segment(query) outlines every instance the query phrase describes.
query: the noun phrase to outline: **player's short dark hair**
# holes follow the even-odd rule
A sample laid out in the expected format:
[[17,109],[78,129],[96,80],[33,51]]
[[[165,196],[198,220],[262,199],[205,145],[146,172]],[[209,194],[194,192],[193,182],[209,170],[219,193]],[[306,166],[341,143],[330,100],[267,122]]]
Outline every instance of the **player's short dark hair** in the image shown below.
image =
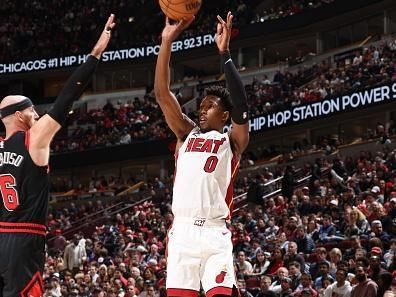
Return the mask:
[[213,85],[215,86],[212,86],[205,88],[205,96],[214,96],[219,98],[222,103],[225,110],[231,112],[232,108],[232,103],[230,99],[230,94],[228,90],[224,87],[217,85]]

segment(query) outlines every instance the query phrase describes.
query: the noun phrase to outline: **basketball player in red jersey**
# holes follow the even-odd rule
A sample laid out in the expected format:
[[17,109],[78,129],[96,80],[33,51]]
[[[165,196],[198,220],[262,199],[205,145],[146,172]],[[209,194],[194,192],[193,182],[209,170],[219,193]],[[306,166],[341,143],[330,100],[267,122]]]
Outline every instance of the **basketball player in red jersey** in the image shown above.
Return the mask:
[[[233,16],[228,13],[226,22],[218,15],[216,42],[224,70],[228,89],[216,86],[206,89],[206,94],[200,105],[199,116],[199,125],[197,125],[183,113],[175,96],[170,90],[169,64],[171,55],[172,43],[194,19],[184,20],[172,25],[167,18],[162,34],[162,41],[157,61],[155,79],[155,90],[156,98],[165,116],[167,123],[177,138],[176,157],[176,171],[173,192],[172,211],[174,215],[174,222],[168,234],[167,283],[167,296],[183,296],[193,297],[198,296],[201,283],[207,297],[218,296],[231,296],[237,293],[233,262],[231,236],[230,232],[226,227],[226,221],[232,214],[233,183],[242,153],[248,145],[249,135],[246,96],[242,82],[230,56],[229,45]],[[231,116],[232,126],[230,132],[223,133],[224,126]]]
[[30,99],[19,95],[6,96],[0,103],[0,115],[6,129],[6,139],[0,139],[0,290],[0,297],[36,297],[43,296],[42,274],[44,269],[46,224],[49,195],[49,188],[48,167],[50,148],[50,143],[56,133],[61,127],[74,101],[80,97],[95,70],[100,59],[110,40],[112,30],[115,25],[113,14],[108,19],[105,27],[86,62],[76,69],[65,85],[49,112],[39,119]]

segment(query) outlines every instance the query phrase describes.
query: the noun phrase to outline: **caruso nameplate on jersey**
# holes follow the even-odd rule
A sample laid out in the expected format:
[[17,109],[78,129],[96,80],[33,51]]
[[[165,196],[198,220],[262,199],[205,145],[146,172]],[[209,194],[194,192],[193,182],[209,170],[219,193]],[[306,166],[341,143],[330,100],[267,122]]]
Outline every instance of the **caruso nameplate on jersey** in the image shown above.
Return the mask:
[[2,166],[6,164],[15,165],[13,166],[19,167],[23,161],[24,157],[21,155],[17,154],[13,152],[1,152],[0,155],[0,166]]

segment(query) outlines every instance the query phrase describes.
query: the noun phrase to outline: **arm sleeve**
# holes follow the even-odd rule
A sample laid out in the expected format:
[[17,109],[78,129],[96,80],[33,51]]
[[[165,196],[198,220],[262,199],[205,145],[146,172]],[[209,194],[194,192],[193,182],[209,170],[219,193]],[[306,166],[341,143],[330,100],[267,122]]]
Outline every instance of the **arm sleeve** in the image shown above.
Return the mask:
[[78,67],[67,81],[52,107],[47,114],[61,125],[63,124],[70,109],[74,101],[80,97],[91,78],[97,67],[99,60],[94,57],[90,55],[85,63]]
[[228,89],[230,93],[230,97],[233,105],[231,116],[232,120],[237,124],[242,125],[248,123],[248,109],[246,93],[241,79],[239,74],[231,58],[231,54],[227,51],[221,55],[221,60],[223,65]]

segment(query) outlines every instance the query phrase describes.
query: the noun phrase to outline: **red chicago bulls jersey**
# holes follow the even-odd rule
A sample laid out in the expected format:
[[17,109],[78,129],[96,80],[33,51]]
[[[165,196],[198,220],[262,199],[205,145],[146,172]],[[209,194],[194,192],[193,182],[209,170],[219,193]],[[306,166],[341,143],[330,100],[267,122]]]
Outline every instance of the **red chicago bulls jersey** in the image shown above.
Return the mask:
[[228,219],[232,211],[233,201],[233,181],[235,177],[239,163],[237,159],[232,152],[230,140],[228,133],[221,133],[215,130],[203,133],[196,126],[190,133],[185,141],[176,154],[176,169],[173,193],[173,197],[172,210],[175,217],[202,218],[209,219]]

